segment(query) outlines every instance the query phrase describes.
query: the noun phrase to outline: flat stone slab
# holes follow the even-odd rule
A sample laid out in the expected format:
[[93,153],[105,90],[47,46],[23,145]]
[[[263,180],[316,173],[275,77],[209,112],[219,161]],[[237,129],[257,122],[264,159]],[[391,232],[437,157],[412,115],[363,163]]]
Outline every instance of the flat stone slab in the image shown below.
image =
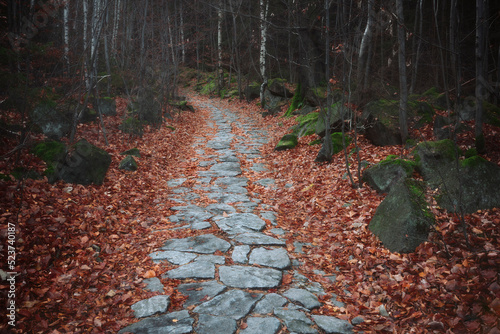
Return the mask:
[[263,296],[260,294],[253,294],[240,290],[230,290],[196,307],[193,312],[201,314],[207,314],[217,316],[227,317],[238,320],[248,315],[254,304]]
[[214,184],[224,186],[235,186],[246,187],[248,184],[248,178],[244,177],[221,177],[214,181]]
[[164,291],[164,287],[159,278],[155,277],[151,277],[153,278],[144,279],[143,282],[144,283],[148,284],[147,285],[144,289],[150,291],[155,292],[162,292]]
[[306,314],[300,311],[282,308],[275,308],[274,313],[278,318],[282,319],[290,332],[294,332],[304,334],[316,334],[319,332],[311,326],[315,324],[308,318],[307,318]]
[[291,263],[288,253],[284,248],[268,249],[261,247],[253,250],[250,255],[249,260],[249,264],[253,264],[265,266],[283,270],[290,267]]
[[180,239],[172,239],[165,242],[162,248],[164,250],[173,250],[187,252],[192,252],[204,254],[212,254],[218,251],[225,252],[231,247],[230,243],[211,234],[201,235],[202,236],[191,237]]
[[209,281],[207,282],[182,284],[177,287],[178,291],[185,295],[189,297],[184,303],[184,307],[188,307],[192,305],[198,305],[209,300],[223,292],[227,290],[227,287],[215,281]]
[[202,221],[207,220],[213,217],[213,214],[209,212],[203,208],[197,206],[191,205],[186,206],[178,206],[170,208],[171,210],[178,211],[176,214],[169,216],[169,220],[174,223],[183,222],[192,223],[196,221]]
[[210,166],[210,171],[215,172],[217,175],[222,176],[236,176],[241,174],[241,170],[239,162],[222,162],[216,164],[211,167]]
[[206,207],[207,211],[208,210],[215,215],[223,215],[224,213],[229,214],[235,213],[236,211],[236,209],[232,206],[228,204],[222,203],[217,203],[215,204],[211,204]]
[[181,265],[186,264],[198,257],[198,254],[191,253],[187,252],[171,251],[159,251],[148,254],[154,262],[165,260],[175,265]]
[[316,296],[310,292],[304,289],[291,288],[283,293],[283,295],[294,302],[299,304],[310,310],[321,307],[321,304]]
[[266,245],[271,246],[273,245],[278,246],[282,246],[286,245],[285,241],[274,238],[262,233],[250,232],[248,233],[244,233],[236,235],[232,237],[234,240],[244,244],[251,245]]
[[268,294],[262,299],[257,303],[253,311],[256,314],[272,314],[275,308],[279,308],[284,306],[288,301],[287,299],[280,295],[275,293],[272,293]]
[[181,185],[188,179],[186,178],[176,178],[178,179],[174,179],[167,181],[167,186],[170,187],[176,187]]
[[134,312],[134,316],[137,318],[141,318],[151,316],[158,313],[164,313],[168,308],[170,304],[170,296],[164,295],[159,295],[134,303],[131,307]]
[[219,278],[222,283],[228,286],[238,288],[254,288],[267,289],[276,287],[280,285],[282,277],[282,272],[278,270],[269,268],[263,268],[243,266],[221,266],[219,269]]
[[187,264],[177,268],[170,270],[163,275],[167,277],[173,279],[186,279],[190,278],[197,279],[215,279],[215,267],[214,263],[202,261],[195,261],[195,262]]
[[265,178],[267,179],[263,179],[255,181],[255,183],[260,185],[264,187],[267,187],[271,185],[275,184],[275,180],[270,178]]
[[266,227],[266,223],[260,218],[256,215],[251,213],[236,213],[228,215],[226,218],[221,218],[216,220],[215,222],[221,230],[229,234],[235,234],[249,232],[255,232],[262,231]]
[[329,316],[316,315],[312,315],[314,322],[323,330],[328,334],[332,333],[337,334],[349,334],[353,333],[353,327],[348,321],[339,319],[335,317]]
[[248,255],[250,251],[250,246],[246,245],[241,245],[239,246],[235,246],[233,250],[232,256],[232,260],[237,263],[241,263],[244,264],[248,263]]
[[278,333],[281,328],[281,323],[277,318],[269,317],[249,317],[246,322],[247,326],[244,330],[240,331],[240,334],[274,334]]
[[236,320],[228,317],[214,316],[206,314],[200,314],[196,328],[196,334],[219,334],[223,333],[232,334],[236,333],[237,327]]
[[140,334],[147,333],[166,333],[185,334],[192,333],[193,327],[194,319],[190,317],[187,310],[176,312],[174,312],[163,315],[157,317],[147,318],[124,328],[119,331],[118,334],[129,333],[136,333]]

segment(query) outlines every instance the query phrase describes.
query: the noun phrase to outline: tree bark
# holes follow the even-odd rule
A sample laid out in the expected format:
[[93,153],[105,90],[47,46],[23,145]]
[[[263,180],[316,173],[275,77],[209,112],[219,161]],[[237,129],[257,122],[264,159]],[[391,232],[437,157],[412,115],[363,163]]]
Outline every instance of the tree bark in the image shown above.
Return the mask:
[[476,40],[475,51],[476,73],[475,87],[476,103],[475,128],[475,145],[478,152],[483,154],[485,151],[485,143],[483,131],[483,124],[484,110],[483,103],[485,98],[486,88],[484,84],[486,80],[486,40],[487,27],[485,13],[486,15],[487,0],[476,0]]
[[357,79],[358,84],[362,87],[362,91],[366,89],[368,85],[368,80],[369,66],[370,62],[369,60],[370,56],[369,51],[372,40],[374,24],[374,10],[375,0],[368,0],[367,7],[367,12],[368,16],[366,25],[364,33],[361,42],[358,60]]
[[267,29],[268,27],[267,20],[269,4],[269,0],[260,0],[260,39],[261,41],[260,46],[260,50],[259,65],[262,82],[260,90],[260,99],[261,105],[263,108],[265,103],[264,98],[264,91],[267,84],[266,62],[267,48]]
[[405,41],[406,35],[405,37],[404,21],[403,0],[396,0],[396,8],[398,19],[398,40],[399,48],[398,52],[399,68],[400,94],[399,122],[402,142],[405,143],[408,137],[407,113],[408,91],[407,86],[406,63]]

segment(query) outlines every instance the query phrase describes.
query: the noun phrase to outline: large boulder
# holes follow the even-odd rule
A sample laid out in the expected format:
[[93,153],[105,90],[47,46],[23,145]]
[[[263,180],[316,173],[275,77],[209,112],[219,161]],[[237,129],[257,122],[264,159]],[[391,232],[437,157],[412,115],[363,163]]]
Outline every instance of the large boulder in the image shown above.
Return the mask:
[[250,101],[260,97],[260,84],[256,82],[251,82],[244,90],[244,94],[247,101]]
[[500,167],[497,165],[478,156],[474,156],[460,162],[458,172],[456,168],[450,168],[445,175],[437,200],[440,206],[451,212],[456,212],[473,213],[479,210],[495,208],[500,207]]
[[267,112],[262,116],[273,115],[274,115],[280,112],[283,106],[287,104],[288,100],[287,98],[273,94],[267,87],[264,92],[263,99],[263,108],[267,110]]
[[138,165],[135,159],[131,155],[127,155],[120,163],[119,165],[119,169],[130,171],[135,171],[138,169]]
[[63,137],[70,131],[71,127],[71,119],[67,117],[67,116],[56,110],[55,103],[46,102],[41,104],[40,104],[32,111],[31,115],[31,119],[34,124],[38,126],[43,133],[49,138],[52,139],[59,140]]
[[304,115],[298,116],[296,120],[298,124],[294,129],[294,133],[299,137],[315,134],[316,129],[317,125],[316,124],[318,121],[319,113],[315,112],[311,112],[311,113]]
[[[342,136],[342,132],[336,132],[331,134],[330,139],[331,137],[331,145],[329,148],[326,142],[327,138],[325,136],[322,141],[322,146],[315,159],[316,162],[326,162],[330,161],[332,156],[342,151],[344,146],[344,140],[346,148],[350,144],[351,140],[349,136]],[[331,152],[327,151],[331,150]]]
[[296,134],[286,134],[288,135],[284,135],[275,148],[276,151],[286,150],[294,148],[298,143],[298,139]]
[[331,106],[330,111],[330,118],[329,122],[325,121],[327,120],[328,109],[326,108],[322,109],[319,113],[318,120],[315,131],[317,135],[321,137],[325,136],[326,130],[326,125],[329,123],[331,133],[338,132],[342,132],[342,123],[350,121],[352,113],[350,113],[348,108],[343,107],[341,103],[337,102]]
[[430,141],[419,143],[414,150],[413,153],[416,164],[416,169],[423,177],[425,181],[429,183],[433,187],[437,187],[441,185],[451,169],[456,165],[456,159],[460,153],[454,142],[448,139],[434,142]]
[[387,159],[367,169],[363,173],[362,180],[379,193],[388,193],[397,183],[401,182],[412,175],[414,168],[414,163],[410,161],[399,159],[395,156],[389,156]]
[[102,115],[109,116],[113,116],[117,115],[116,107],[116,103],[115,100],[109,97],[104,97],[98,100],[98,107]]
[[285,79],[277,78],[273,79],[268,80],[267,85],[267,89],[274,95],[286,98],[290,98],[293,97],[293,93],[283,84],[287,81]]
[[73,150],[66,158],[63,163],[59,164],[56,171],[59,178],[68,183],[75,183],[85,185],[93,184],[100,185],[103,183],[106,174],[111,162],[111,156],[105,151],[87,142],[85,139],[82,139],[74,145]]
[[375,214],[369,224],[369,230],[379,238],[382,242],[391,252],[406,253],[412,252],[423,242],[427,240],[430,227],[434,222],[434,218],[428,208],[422,184],[412,179],[408,179],[404,181],[397,183],[376,210]]
[[305,103],[311,106],[316,107],[320,106],[321,107],[326,105],[327,99],[326,88],[324,85],[323,87],[319,86],[320,87],[312,87],[308,89],[305,93],[304,99]]

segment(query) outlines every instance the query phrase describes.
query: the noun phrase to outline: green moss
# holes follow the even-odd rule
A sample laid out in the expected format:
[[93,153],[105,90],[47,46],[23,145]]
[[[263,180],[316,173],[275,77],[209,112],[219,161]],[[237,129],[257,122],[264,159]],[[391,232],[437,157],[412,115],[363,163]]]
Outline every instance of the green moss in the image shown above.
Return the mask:
[[140,152],[138,148],[134,148],[130,149],[119,154],[124,155],[130,155],[138,157],[141,157]]
[[475,167],[482,164],[487,163],[487,160],[477,155],[470,157],[461,161],[460,164],[463,167]]
[[315,96],[319,98],[325,98],[326,96],[326,86],[319,86],[317,87],[311,88],[311,90],[314,95]]
[[213,94],[216,90],[217,86],[216,84],[216,80],[211,80],[201,87],[200,93],[205,95],[209,95]]
[[[333,149],[333,154],[336,154],[342,151],[343,149],[342,137],[343,137],[341,132],[336,132],[331,134],[331,137]],[[345,145],[346,147],[350,144],[351,140],[351,138],[347,136],[344,136],[345,140]]]
[[303,103],[304,99],[301,94],[301,85],[302,84],[298,83],[291,103],[288,109],[285,114],[286,117],[290,117],[292,114],[292,112],[301,107]]
[[9,175],[1,173],[0,174],[0,180],[3,181],[9,181],[12,179],[9,176]]
[[143,134],[143,125],[141,121],[140,121],[134,117],[128,117],[119,125],[119,129],[125,133],[126,133],[137,136],[142,136]]
[[426,91],[422,94],[422,96],[435,97],[439,96],[440,93],[438,91],[436,87],[432,87]]
[[314,140],[307,144],[310,146],[321,144],[321,139],[317,139],[315,140]]
[[[454,160],[456,155],[456,151],[457,149],[453,141],[449,139],[445,139],[440,141],[429,141],[423,142],[418,144],[417,147],[423,150],[431,152],[438,152],[442,154],[444,158],[450,161]],[[415,160],[417,163],[421,160],[418,154],[415,154]],[[462,152],[458,152],[459,154]]]
[[286,134],[288,135],[284,135],[275,148],[275,150],[279,151],[280,150],[285,150],[293,148],[298,145],[298,139],[297,135],[293,134]]
[[425,199],[425,184],[416,180],[410,179],[406,179],[406,183],[410,192],[412,199],[418,207],[422,208],[422,212],[423,216],[433,221],[434,221],[434,217],[428,208],[428,204]]
[[410,160],[400,159],[399,156],[395,155],[390,155],[386,157],[387,158],[379,163],[382,165],[398,165],[402,167],[405,171],[407,175],[407,176],[411,176],[416,166],[416,162]]
[[23,167],[15,167],[11,174],[18,180],[23,179],[30,179],[37,180],[41,178],[40,174],[34,170],[32,169],[27,169]]
[[318,120],[319,114],[318,112],[313,112],[305,115],[301,115],[296,118],[296,122],[300,124],[312,122],[316,122]]
[[466,159],[469,158],[473,157],[478,155],[477,149],[475,148],[471,148],[467,150],[464,154]]
[[37,144],[32,150],[33,155],[34,154],[48,164],[61,159],[65,156],[66,152],[66,144],[56,141],[48,141]]

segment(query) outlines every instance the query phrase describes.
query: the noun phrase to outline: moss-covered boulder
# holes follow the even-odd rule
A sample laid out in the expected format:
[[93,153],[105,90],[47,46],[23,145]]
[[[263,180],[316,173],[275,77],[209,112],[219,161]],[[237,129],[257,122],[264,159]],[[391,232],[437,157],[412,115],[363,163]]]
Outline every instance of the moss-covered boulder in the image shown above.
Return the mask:
[[434,222],[434,218],[425,200],[424,188],[423,184],[411,179],[404,180],[406,181],[396,183],[390,192],[377,209],[374,216],[369,224],[369,230],[380,239],[384,246],[388,248],[391,252],[404,253],[409,253],[414,251],[420,244],[428,239],[430,227]]
[[93,109],[89,108],[85,108],[80,114],[79,121],[82,123],[89,123],[93,122],[97,119],[98,115],[96,111]]
[[274,79],[269,79],[267,83],[267,89],[274,95],[276,95],[282,97],[289,98],[293,97],[293,93],[285,86],[286,80],[281,78],[276,78]]
[[298,116],[296,120],[298,124],[294,129],[294,133],[299,137],[315,134],[317,125],[316,124],[318,121],[319,113],[315,112],[314,112],[304,115]]
[[262,103],[263,103],[262,107],[266,110],[267,110],[266,114],[262,116],[274,115],[279,113],[282,109],[288,102],[288,98],[283,97],[273,94],[270,90],[266,88],[264,92],[263,99]]
[[61,142],[57,141],[48,141],[39,143],[32,148],[32,153],[41,159],[45,162],[47,167],[44,173],[50,183],[54,182],[58,179],[57,172],[58,166],[64,162],[67,152],[67,148],[65,144]]
[[138,165],[135,159],[131,155],[127,155],[119,164],[119,169],[130,171],[135,171],[138,169]]
[[133,148],[131,149],[130,149],[120,153],[120,155],[129,155],[137,157],[141,157],[140,152],[138,148]]
[[336,132],[331,134],[331,146],[326,145],[326,137],[323,138],[322,146],[315,160],[317,162],[327,162],[331,160],[332,156],[342,151],[344,146],[343,141],[343,137],[345,142],[346,148],[350,144],[351,140],[349,136],[345,135],[343,136],[341,132]]
[[141,137],[142,137],[143,133],[143,122],[140,121],[136,118],[131,116],[126,118],[122,122],[119,126],[119,129],[123,132],[134,136]]
[[[402,143],[399,125],[399,100],[391,100],[381,99],[367,104],[364,108],[361,119],[364,127],[364,133],[367,139],[371,141],[374,145],[381,146],[400,145]],[[407,117],[409,126],[419,127],[427,123],[432,123],[434,112],[432,107],[426,102],[414,100],[410,100],[408,103]]]
[[291,149],[297,146],[298,142],[298,138],[296,134],[287,134],[282,137],[282,138],[278,143],[275,148],[276,151],[286,150]]
[[454,167],[457,156],[460,153],[454,142],[448,139],[438,141],[430,141],[419,143],[416,147],[413,152],[414,159],[416,163],[416,169],[431,186],[436,187],[440,185],[446,177],[450,170]]
[[250,101],[260,97],[260,84],[256,82],[250,82],[252,83],[248,84],[244,90],[244,94],[247,101]]
[[404,180],[412,175],[415,163],[411,161],[400,159],[396,156],[389,156],[388,158],[378,164],[366,169],[363,173],[362,180],[379,193],[388,193],[392,189],[394,185]]
[[42,103],[35,107],[31,114],[31,120],[48,138],[52,139],[59,140],[63,137],[70,131],[71,125],[71,119],[64,114],[60,112],[56,109],[56,103],[52,101],[48,101]]
[[479,210],[498,208],[500,207],[500,167],[497,165],[479,156],[473,156],[464,160],[460,161],[458,170],[452,166],[445,175],[439,188],[439,194],[437,197],[437,201],[440,206],[451,212],[456,212],[473,213]]
[[327,101],[327,87],[325,86],[318,86],[316,87],[312,87],[307,90],[305,94],[304,99],[305,103],[311,106],[316,107],[321,106],[325,106]]
[[104,97],[98,100],[98,107],[102,115],[109,116],[116,116],[117,114],[116,106],[116,102],[113,98],[109,97]]
[[93,184],[100,185],[103,183],[106,174],[111,162],[111,156],[105,151],[89,143],[84,139],[82,139],[73,146],[73,150],[68,155],[63,163],[58,165],[56,172],[59,178],[68,183],[73,183],[85,185]]
[[[318,122],[316,123],[316,127],[315,131],[317,135],[321,137],[325,136],[327,123],[329,124],[331,133],[338,132],[342,132],[342,123],[347,122],[351,120],[352,113],[346,108],[339,102],[337,102],[330,107],[330,111],[326,108],[322,109],[319,113]],[[329,122],[327,122],[327,117],[329,111],[330,115]]]

